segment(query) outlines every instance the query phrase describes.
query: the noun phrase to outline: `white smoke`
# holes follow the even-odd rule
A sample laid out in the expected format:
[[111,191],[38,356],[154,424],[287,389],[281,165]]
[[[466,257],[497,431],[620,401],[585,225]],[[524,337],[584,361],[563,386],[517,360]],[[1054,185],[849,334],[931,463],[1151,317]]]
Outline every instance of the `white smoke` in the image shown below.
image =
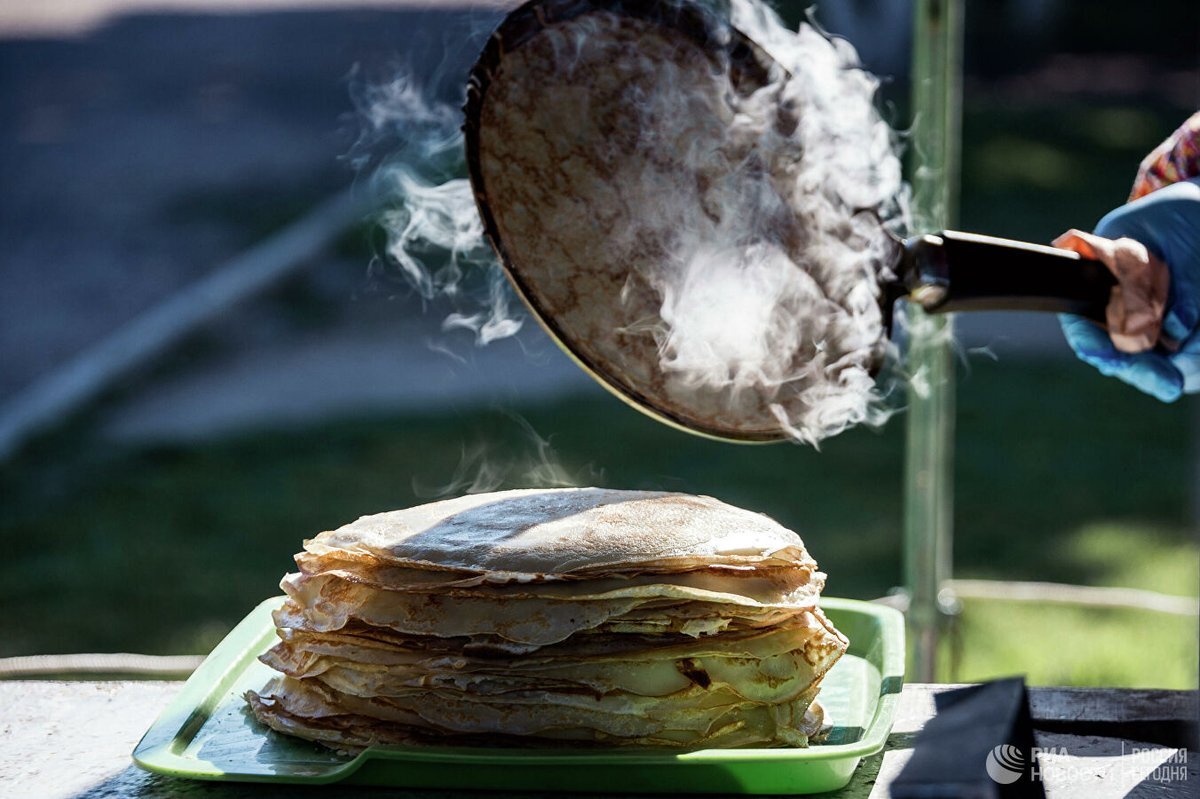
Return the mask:
[[[687,172],[705,176],[708,188],[699,197],[683,192],[654,194],[658,208],[644,210],[668,221],[674,245],[670,256],[653,265],[646,276],[661,296],[661,324],[655,331],[663,371],[679,386],[702,392],[723,391],[737,404],[747,394],[757,395],[792,438],[812,444],[858,423],[881,424],[891,414],[874,373],[895,354],[884,333],[879,298],[897,248],[893,234],[905,229],[905,193],[895,134],[876,108],[877,79],[862,69],[853,47],[806,24],[789,31],[772,10],[756,0],[733,0],[729,23],[763,48],[782,69],[749,96],[734,87],[732,72],[686,76],[676,83],[670,70],[665,70],[661,95],[647,98],[644,116],[651,125],[682,118],[694,97],[713,88],[696,85],[696,79],[724,81],[728,121],[720,127],[699,127],[686,154]],[[645,139],[657,147],[654,137],[671,132],[648,131]]]
[[353,97],[363,131],[353,150],[359,169],[371,167],[370,153],[385,150],[388,156],[375,167],[371,178],[386,206],[377,219],[387,235],[387,245],[373,272],[396,276],[425,301],[445,301],[455,308],[444,317],[443,331],[468,330],[480,346],[518,333],[524,321],[512,298],[512,293],[487,244],[469,181],[464,177],[461,114],[454,105],[430,100],[430,90],[421,86],[410,71],[402,71],[386,82],[371,82],[355,76]]
[[414,478],[412,485],[415,496],[428,499],[438,499],[465,494],[486,493],[506,488],[558,488],[603,485],[604,473],[589,464],[575,468],[568,468],[546,438],[542,437],[525,418],[515,414],[505,414],[512,422],[516,440],[507,442],[478,440],[462,447],[459,460],[449,480],[445,483],[430,485]]

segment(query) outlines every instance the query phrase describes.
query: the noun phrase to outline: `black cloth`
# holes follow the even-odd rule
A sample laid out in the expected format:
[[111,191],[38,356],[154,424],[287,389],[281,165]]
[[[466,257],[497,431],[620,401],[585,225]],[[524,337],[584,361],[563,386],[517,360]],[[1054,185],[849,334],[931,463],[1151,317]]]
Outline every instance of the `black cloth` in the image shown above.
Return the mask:
[[912,757],[889,788],[893,799],[1045,799],[1044,786],[1036,774],[1036,756],[1031,717],[1024,680],[1020,677],[1000,680],[938,694],[935,698],[936,714],[917,737]]

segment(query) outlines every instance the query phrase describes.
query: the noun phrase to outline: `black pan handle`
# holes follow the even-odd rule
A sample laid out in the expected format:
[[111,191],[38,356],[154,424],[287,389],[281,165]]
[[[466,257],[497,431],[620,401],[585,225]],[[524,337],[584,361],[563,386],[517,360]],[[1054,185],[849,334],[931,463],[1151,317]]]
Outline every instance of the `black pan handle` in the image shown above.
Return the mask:
[[1104,325],[1110,293],[1118,281],[1103,263],[1082,257],[1076,253],[1051,247],[955,231],[944,231],[937,234],[915,237],[904,242],[900,273],[907,298],[933,313],[986,310],[1023,310],[1073,313]]

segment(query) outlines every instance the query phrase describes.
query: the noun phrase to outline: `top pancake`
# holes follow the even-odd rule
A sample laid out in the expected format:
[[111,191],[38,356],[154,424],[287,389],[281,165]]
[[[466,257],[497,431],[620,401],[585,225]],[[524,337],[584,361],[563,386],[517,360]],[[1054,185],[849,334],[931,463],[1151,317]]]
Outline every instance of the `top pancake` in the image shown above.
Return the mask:
[[580,488],[576,489],[527,489],[472,495],[369,516],[305,542],[305,550],[315,557],[483,575],[496,581],[590,578],[603,574],[686,571],[711,567],[751,569],[789,567],[816,568],[798,536],[768,517],[731,506],[710,497],[673,493]]

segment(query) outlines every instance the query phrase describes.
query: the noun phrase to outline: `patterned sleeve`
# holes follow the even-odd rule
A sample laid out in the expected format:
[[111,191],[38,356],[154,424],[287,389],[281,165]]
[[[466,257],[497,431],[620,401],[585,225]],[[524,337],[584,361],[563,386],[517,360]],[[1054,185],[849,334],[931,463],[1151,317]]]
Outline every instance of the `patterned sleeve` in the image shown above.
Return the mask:
[[1135,200],[1169,184],[1200,176],[1200,111],[1193,115],[1174,133],[1142,161],[1129,200]]

